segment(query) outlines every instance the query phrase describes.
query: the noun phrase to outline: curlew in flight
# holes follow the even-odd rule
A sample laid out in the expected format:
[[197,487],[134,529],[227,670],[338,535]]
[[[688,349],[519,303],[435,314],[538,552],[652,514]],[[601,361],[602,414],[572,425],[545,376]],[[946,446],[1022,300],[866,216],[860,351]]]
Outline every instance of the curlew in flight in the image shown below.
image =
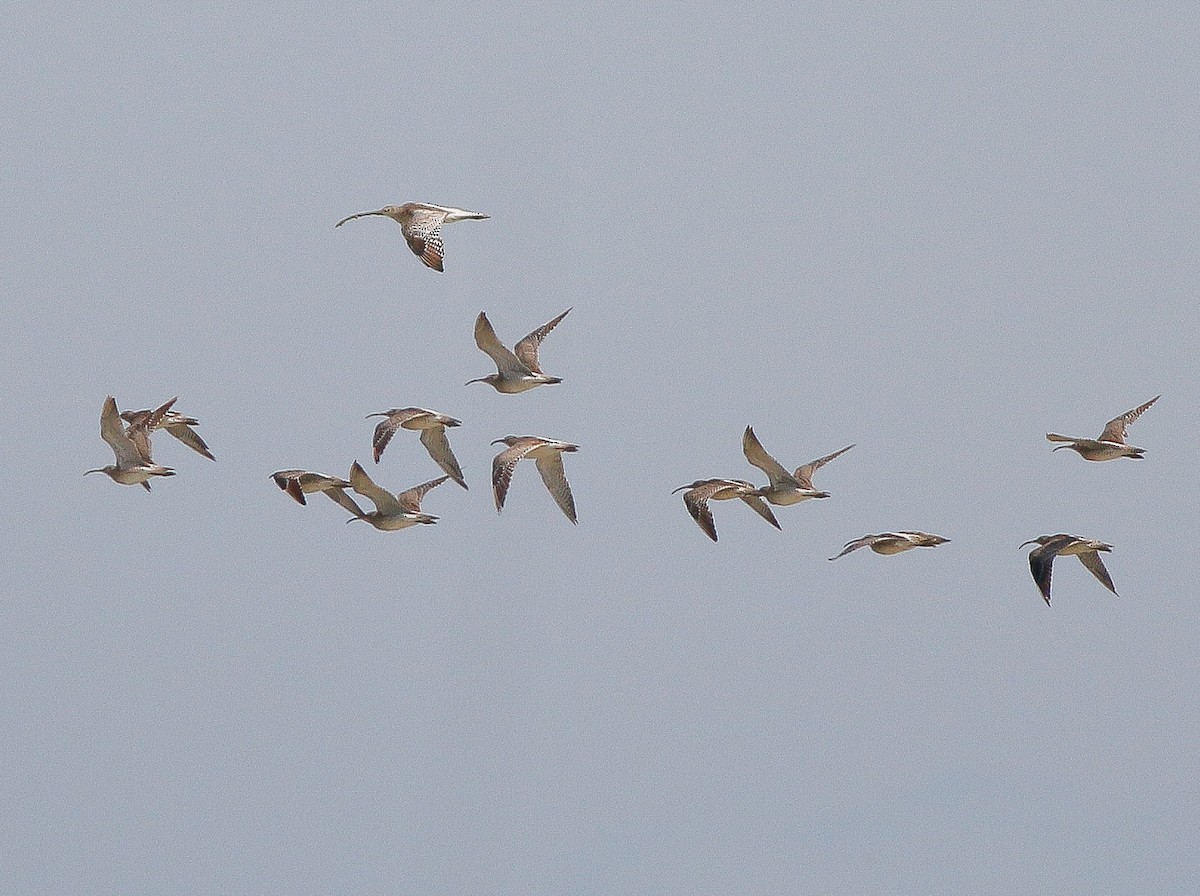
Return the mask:
[[561,378],[544,374],[539,366],[538,351],[541,342],[572,309],[568,309],[532,332],[516,343],[513,352],[506,348],[499,340],[485,312],[480,312],[475,323],[474,336],[478,348],[491,357],[497,367],[498,373],[471,380],[467,384],[478,382],[488,383],[500,393],[513,394],[523,392],[543,384],[561,384]]
[[865,536],[847,543],[839,554],[827,559],[834,560],[862,547],[870,547],[875,553],[883,555],[893,555],[916,547],[933,547],[949,542],[949,539],[937,535],[916,531],[901,531],[893,533],[885,533]]
[[508,446],[494,458],[492,477],[495,504],[498,512],[502,510],[515,467],[523,459],[527,457],[534,459],[536,467],[546,487],[562,511],[573,524],[577,523],[576,509],[570,487],[565,475],[562,457],[563,452],[576,452],[580,446],[568,442],[533,436],[510,436],[492,441],[493,445],[502,443]]
[[443,247],[440,229],[442,225],[470,219],[479,220],[490,218],[487,214],[467,210],[422,203],[411,202],[396,206],[386,206],[377,210],[353,214],[339,221],[334,227],[339,227],[347,221],[366,216],[386,216],[400,224],[404,238],[410,248],[426,266],[439,272],[443,272]]
[[446,433],[446,427],[458,427],[462,421],[434,411],[411,407],[368,414],[367,418],[381,416],[386,418],[376,426],[373,437],[373,460],[377,465],[384,450],[398,429],[419,430],[421,442],[431,457],[446,474],[464,489],[468,488],[459,464],[452,451]]
[[709,500],[723,500],[740,499],[775,528],[781,528],[769,506],[763,501],[762,492],[751,483],[741,480],[716,478],[704,480],[698,480],[673,490],[672,495],[684,490],[683,501],[688,511],[704,533],[715,543],[718,539],[712,512],[708,505]]
[[1068,443],[1057,446],[1054,451],[1064,448],[1072,449],[1089,461],[1105,461],[1123,457],[1138,459],[1143,457],[1145,449],[1127,445],[1125,441],[1126,428],[1159,399],[1160,395],[1133,409],[1110,420],[1097,439],[1073,438],[1049,432],[1046,437],[1049,441]]
[[375,503],[376,510],[368,513],[359,513],[346,523],[359,519],[367,522],[381,531],[394,531],[420,524],[434,524],[438,517],[421,512],[420,503],[425,494],[448,479],[445,475],[394,495],[376,484],[356,460],[350,470],[350,483],[353,490]]
[[808,499],[829,497],[829,493],[814,489],[812,482],[812,475],[824,465],[853,448],[853,444],[799,467],[791,474],[764,449],[751,426],[747,426],[743,438],[743,452],[748,462],[763,471],[769,478],[769,485],[761,490],[762,497],[770,503],[781,506],[788,506]]
[[174,476],[175,470],[155,463],[151,458],[149,433],[154,429],[170,409],[177,398],[171,399],[153,411],[141,422],[125,427],[119,414],[114,398],[110,395],[105,399],[100,419],[100,430],[102,438],[113,449],[116,464],[86,471],[84,475],[92,473],[104,473],[117,483],[127,485],[141,484],[147,491],[152,490],[148,481],[152,476]]
[[[193,450],[210,460],[216,460],[204,441],[192,428],[199,425],[199,421],[192,417],[184,415],[174,410],[168,410],[150,430],[163,430]],[[131,426],[145,423],[155,411],[149,410],[120,412],[121,419]]]
[[1029,553],[1029,562],[1032,575],[1046,603],[1050,606],[1050,593],[1053,560],[1059,555],[1075,555],[1088,570],[1113,594],[1117,593],[1111,578],[1100,557],[1099,552],[1111,552],[1112,545],[1097,541],[1067,534],[1043,535],[1024,543],[1020,547],[1036,543],[1040,545]]
[[356,516],[362,515],[362,510],[357,504],[344,490],[352,485],[347,480],[315,472],[300,470],[282,470],[271,474],[270,478],[274,480],[277,486],[301,505],[307,505],[305,494],[323,492],[332,500]]

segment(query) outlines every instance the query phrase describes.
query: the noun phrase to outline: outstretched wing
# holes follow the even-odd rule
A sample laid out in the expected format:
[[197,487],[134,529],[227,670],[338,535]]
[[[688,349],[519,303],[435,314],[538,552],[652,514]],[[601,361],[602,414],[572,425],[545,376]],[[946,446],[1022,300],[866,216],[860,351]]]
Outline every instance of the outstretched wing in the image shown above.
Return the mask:
[[397,502],[404,511],[411,513],[421,513],[420,507],[421,501],[425,494],[450,478],[444,475],[436,479],[418,485],[399,493],[396,497]]
[[711,496],[720,486],[709,484],[686,490],[683,495],[683,500],[688,511],[704,533],[714,542],[718,541],[715,523],[708,501]]
[[297,470],[284,470],[271,474],[271,478],[277,486],[301,505],[306,505],[306,499],[300,481],[303,471]]
[[460,466],[451,449],[444,426],[439,425],[422,430],[420,440],[425,447],[431,457],[454,481],[465,489],[467,488]]
[[502,451],[494,458],[492,476],[494,499],[498,512],[503,508],[513,473],[517,465],[538,443],[530,441],[522,441]]
[[103,440],[113,449],[118,467],[134,466],[142,462],[141,457],[135,445],[127,435],[113,396],[108,396],[103,405],[100,420],[100,433]]
[[1050,596],[1053,560],[1057,554],[1055,549],[1047,550],[1052,545],[1048,545],[1032,550],[1029,556],[1029,563],[1032,576],[1048,607],[1051,602]]
[[1114,584],[1098,552],[1088,552],[1077,555],[1080,561],[1093,575],[1098,580],[1112,593],[1117,594]]
[[443,248],[440,227],[446,216],[445,211],[429,208],[421,208],[413,211],[407,224],[402,225],[402,232],[411,250],[420,257],[425,265],[439,272],[443,272]]
[[164,427],[168,433],[193,450],[210,460],[216,460],[204,441],[192,428],[195,423],[169,423]]
[[475,323],[474,336],[478,348],[489,356],[502,374],[517,376],[525,376],[532,372],[517,356],[500,342],[485,312],[480,312]]
[[383,452],[397,430],[413,415],[406,412],[410,409],[405,409],[387,417],[378,424],[374,430],[372,442],[374,463],[378,464]]
[[350,485],[353,490],[372,501],[375,505],[378,512],[385,515],[398,515],[403,510],[394,495],[377,485],[369,476],[356,460],[350,470]]
[[149,464],[153,463],[150,451],[149,433],[160,427],[164,418],[177,400],[177,396],[170,399],[151,412],[143,421],[128,426],[127,433],[133,441],[145,463]]
[[1159,395],[1147,402],[1110,420],[1099,437],[1099,441],[1115,442],[1121,444],[1125,444],[1126,427],[1133,422],[1144,412],[1154,404],[1162,395]]
[[748,462],[762,471],[768,476],[771,488],[775,489],[783,485],[792,485],[797,486],[801,485],[782,465],[765,450],[751,426],[747,426],[743,435],[743,452]]
[[794,474],[796,479],[800,484],[802,488],[813,490],[812,476],[821,467],[853,448],[856,445],[852,444],[844,448],[810,462],[796,469]]
[[350,512],[353,516],[361,518],[364,514],[361,508],[353,498],[345,492],[344,488],[339,486],[334,486],[324,490],[324,493],[332,500]]
[[841,551],[835,556],[828,558],[830,560],[835,560],[851,552],[874,544],[880,537],[876,535],[868,535],[846,543]]
[[536,458],[535,464],[548,490],[562,511],[573,524],[577,523],[576,510],[569,484],[566,478],[561,451],[556,451]]
[[539,366],[538,351],[541,341],[573,310],[569,308],[553,319],[527,335],[515,345],[514,350],[516,357],[527,367],[532,371],[539,374],[543,373]]
[[741,495],[740,499],[771,525],[780,530],[781,526],[767,503],[760,496],[754,495]]

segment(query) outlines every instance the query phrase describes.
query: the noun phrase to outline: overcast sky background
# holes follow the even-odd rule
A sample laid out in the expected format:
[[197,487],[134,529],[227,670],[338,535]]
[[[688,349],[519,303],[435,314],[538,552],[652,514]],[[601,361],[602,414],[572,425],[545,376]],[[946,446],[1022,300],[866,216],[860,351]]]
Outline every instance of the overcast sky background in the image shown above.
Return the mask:
[[[7,491],[0,610],[0,891],[25,894],[195,894],[1195,893],[1200,877],[1200,604],[1197,586],[1198,255],[1197,12],[1193,5],[897,3],[888,9],[696,3],[657,8],[619,2],[581,11],[564,4],[205,4],[186,10],[139,4],[8,4],[0,44],[5,116],[2,238],[8,350],[0,354]],[[344,476],[355,458],[397,492],[439,474],[411,432],[398,434],[377,469],[370,461],[371,412],[412,404],[462,418],[451,437],[471,490],[445,484],[424,499],[440,524],[390,534],[343,522],[346,513],[320,495],[297,507],[267,477],[292,466]],[[789,468],[856,442],[816,477],[833,498],[779,510],[779,533],[734,501],[714,505],[720,543],[708,542],[670,489],[700,477],[762,478],[740,455],[745,425]],[[218,457],[214,464],[160,434],[154,456],[179,471],[148,494],[81,472],[113,461],[97,422],[107,393],[123,408],[151,407],[176,394]],[[565,520],[531,468],[519,467],[502,516],[490,503],[490,440],[512,433],[570,439],[583,447],[565,459],[580,525]],[[569,306],[575,309],[542,346],[543,368],[565,382],[512,397],[464,381],[494,370],[471,338],[480,309],[508,344]],[[413,199],[480,210],[493,218],[446,227],[446,273],[427,271],[383,217],[332,227],[344,215]],[[1032,584],[1021,541],[1060,530],[1110,541],[1114,598],[1071,557],[1056,563],[1052,609]],[[1109,418],[1163,393],[1128,434],[1147,459],[1091,464],[1044,441],[1047,430],[1094,438]],[[936,550],[826,560],[850,538],[903,527],[951,537]]]

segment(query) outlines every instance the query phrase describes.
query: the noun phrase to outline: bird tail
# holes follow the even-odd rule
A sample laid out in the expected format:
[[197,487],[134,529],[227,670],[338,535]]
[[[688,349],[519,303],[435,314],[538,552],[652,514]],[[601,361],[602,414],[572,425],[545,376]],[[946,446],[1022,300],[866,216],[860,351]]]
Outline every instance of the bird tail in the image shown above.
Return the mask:
[[462,209],[451,209],[445,218],[445,223],[451,223],[463,220],[479,220],[488,219],[490,216],[486,214]]

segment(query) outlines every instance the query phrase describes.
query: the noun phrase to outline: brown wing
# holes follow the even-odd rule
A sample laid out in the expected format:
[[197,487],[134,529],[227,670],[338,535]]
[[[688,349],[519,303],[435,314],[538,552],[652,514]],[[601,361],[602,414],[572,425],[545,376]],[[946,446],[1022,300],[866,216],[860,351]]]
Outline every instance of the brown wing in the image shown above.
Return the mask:
[[719,541],[712,513],[708,503],[711,496],[728,484],[721,480],[715,480],[692,488],[684,492],[683,500],[688,511],[704,533],[714,542]]
[[159,427],[164,417],[177,400],[177,396],[165,402],[153,411],[145,421],[145,425],[148,430],[153,430]]
[[447,475],[435,479],[411,488],[397,495],[396,500],[403,510],[412,513],[421,513],[420,503],[425,494],[448,479]]
[[145,426],[138,424],[130,426],[127,431],[127,435],[134,445],[142,461],[148,464],[153,462],[151,455],[151,443],[149,432]]
[[577,523],[576,510],[569,484],[566,478],[561,452],[556,451],[551,454],[536,458],[535,464],[545,485],[559,507],[573,524]]
[[292,477],[283,481],[277,480],[277,482],[284,491],[301,505],[306,505],[306,498],[299,480],[297,477]]
[[1133,422],[1144,412],[1154,404],[1162,395],[1159,395],[1147,402],[1110,420],[1099,437],[1099,441],[1115,442],[1121,444],[1125,444],[1126,427]]
[[129,425],[126,430],[126,435],[133,444],[142,462],[148,464],[153,463],[151,452],[150,432],[159,426],[163,418],[177,399],[177,397],[169,400],[135,423]]
[[285,470],[272,473],[270,478],[274,481],[277,486],[301,505],[306,505],[306,499],[300,483],[300,476],[303,471],[297,470]]
[[532,371],[539,374],[543,373],[538,363],[538,350],[541,342],[573,309],[569,308],[553,319],[527,335],[515,345],[514,352],[517,358]]
[[1052,567],[1056,552],[1048,549],[1044,546],[1034,549],[1029,556],[1029,563],[1032,576],[1048,607],[1051,603],[1050,595],[1051,591]]
[[1094,576],[1098,580],[1111,592],[1117,594],[1114,584],[1098,552],[1088,552],[1077,555],[1080,561]]
[[360,506],[345,492],[344,488],[337,486],[324,489],[324,493],[332,500],[347,510],[356,517],[361,518],[364,514]]
[[522,376],[532,372],[518,357],[500,342],[485,312],[481,311],[476,320],[474,328],[474,337],[478,348],[490,357],[502,374],[513,376]]
[[378,512],[385,515],[396,515],[402,510],[395,496],[376,484],[356,460],[350,470],[350,483],[353,490],[372,501],[375,505]]
[[153,412],[147,409],[145,410],[139,410],[135,411],[131,410],[120,412],[120,418],[127,424],[143,423]]
[[177,423],[179,424],[168,424],[165,428],[168,433],[193,450],[210,460],[216,460],[204,441],[191,427],[193,424]]
[[423,209],[413,212],[408,224],[402,226],[402,232],[411,250],[420,257],[425,265],[439,272],[443,272],[443,245],[439,227],[446,216],[444,212]]
[[444,426],[435,426],[422,430],[420,440],[432,458],[454,481],[465,489],[467,488],[460,466],[451,449]]
[[373,435],[373,462],[378,463],[383,452],[398,428],[416,428],[407,426],[413,419],[430,416],[430,412],[417,408],[404,408],[380,413],[385,415],[385,419],[376,426]]
[[756,495],[743,495],[739,498],[765,520],[776,528],[781,529],[779,522],[766,502],[760,497]]
[[835,556],[828,558],[830,560],[835,560],[855,550],[872,545],[878,540],[880,536],[874,535],[868,535],[846,543],[841,551]]
[[115,399],[110,395],[105,399],[100,419],[100,431],[102,438],[113,450],[118,466],[125,467],[136,465],[142,461],[137,448],[128,436],[116,406]]
[[768,476],[772,488],[778,488],[782,485],[795,484],[793,477],[782,465],[765,450],[751,426],[747,426],[743,435],[743,453],[749,463],[758,468]]
[[373,461],[378,464],[384,450],[401,424],[397,415],[385,419],[378,424],[373,432]]
[[853,448],[856,445],[852,444],[844,448],[810,462],[796,469],[795,477],[805,489],[813,489],[812,476],[821,467]]
[[494,498],[498,512],[503,508],[506,496],[514,470],[521,459],[536,446],[537,442],[527,441],[520,441],[514,445],[503,450],[494,458],[492,475]]

